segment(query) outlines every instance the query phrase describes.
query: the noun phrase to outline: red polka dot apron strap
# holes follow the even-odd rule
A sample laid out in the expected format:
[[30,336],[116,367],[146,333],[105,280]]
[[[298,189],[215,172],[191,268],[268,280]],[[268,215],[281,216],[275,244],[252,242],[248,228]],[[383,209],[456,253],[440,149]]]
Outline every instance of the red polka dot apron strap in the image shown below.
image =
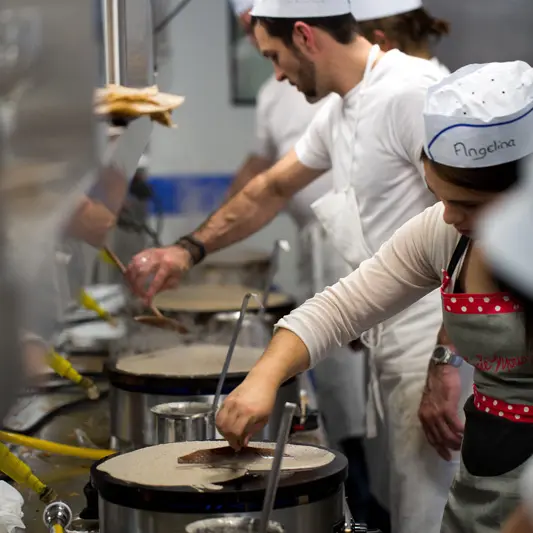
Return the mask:
[[490,397],[485,394],[480,393],[475,384],[474,387],[474,400],[476,408],[481,411],[515,422],[528,423],[533,423],[533,406],[522,404],[513,404],[497,399]]

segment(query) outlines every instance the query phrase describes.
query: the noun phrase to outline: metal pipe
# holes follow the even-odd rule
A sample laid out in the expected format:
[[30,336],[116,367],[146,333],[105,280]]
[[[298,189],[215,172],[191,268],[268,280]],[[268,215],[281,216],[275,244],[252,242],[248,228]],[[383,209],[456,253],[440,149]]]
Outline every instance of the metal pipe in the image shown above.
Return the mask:
[[126,37],[126,0],[102,0],[103,25],[104,29],[105,56],[106,78],[106,83],[111,84],[124,85],[126,82],[126,56],[127,52]]

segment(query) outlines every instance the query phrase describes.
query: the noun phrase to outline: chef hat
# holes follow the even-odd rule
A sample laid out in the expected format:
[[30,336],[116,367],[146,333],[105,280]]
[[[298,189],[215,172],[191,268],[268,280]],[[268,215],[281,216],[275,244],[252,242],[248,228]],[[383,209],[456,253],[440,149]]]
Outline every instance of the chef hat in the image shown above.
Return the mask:
[[292,18],[301,19],[308,18],[329,17],[341,15],[350,14],[351,12],[350,0],[255,0],[251,15],[259,17],[284,18],[288,19]]
[[253,5],[253,0],[230,0],[230,3],[233,9],[234,13],[238,16],[252,9]]
[[522,164],[520,184],[508,193],[504,194],[500,200],[486,210],[478,225],[478,236],[488,262],[502,279],[523,293],[533,299],[533,240],[531,236],[531,228],[533,228],[533,157],[529,157]]
[[352,13],[355,19],[360,22],[389,17],[409,12],[423,7],[422,0],[352,0]]
[[424,112],[426,141],[425,150],[430,159],[449,166],[463,168],[477,168],[493,166],[521,159],[533,152],[533,70],[526,62],[517,61],[465,66],[429,89]]

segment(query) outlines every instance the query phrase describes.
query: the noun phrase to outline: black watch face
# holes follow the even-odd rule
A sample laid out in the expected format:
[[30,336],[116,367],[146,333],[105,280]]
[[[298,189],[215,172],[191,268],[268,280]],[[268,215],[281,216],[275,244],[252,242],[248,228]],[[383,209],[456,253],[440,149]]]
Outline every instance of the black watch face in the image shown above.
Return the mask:
[[434,354],[433,354],[435,359],[439,361],[443,361],[446,358],[447,352],[445,348],[441,346],[440,346],[435,349]]

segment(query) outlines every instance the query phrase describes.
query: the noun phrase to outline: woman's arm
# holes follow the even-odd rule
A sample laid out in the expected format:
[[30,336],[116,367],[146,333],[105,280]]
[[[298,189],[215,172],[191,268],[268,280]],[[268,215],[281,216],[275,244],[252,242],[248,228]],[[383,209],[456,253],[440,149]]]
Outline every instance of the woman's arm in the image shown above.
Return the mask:
[[430,292],[438,286],[440,265],[435,265],[435,242],[438,231],[438,223],[442,223],[440,206],[436,205],[411,220],[393,235],[374,257],[364,262],[359,269],[308,301],[278,323],[275,334],[268,348],[244,381],[226,400],[217,417],[217,424],[221,432],[232,446],[238,449],[246,444],[252,434],[265,424],[273,408],[278,388],[287,380],[319,362],[334,344],[345,345],[365,331],[396,314]]

